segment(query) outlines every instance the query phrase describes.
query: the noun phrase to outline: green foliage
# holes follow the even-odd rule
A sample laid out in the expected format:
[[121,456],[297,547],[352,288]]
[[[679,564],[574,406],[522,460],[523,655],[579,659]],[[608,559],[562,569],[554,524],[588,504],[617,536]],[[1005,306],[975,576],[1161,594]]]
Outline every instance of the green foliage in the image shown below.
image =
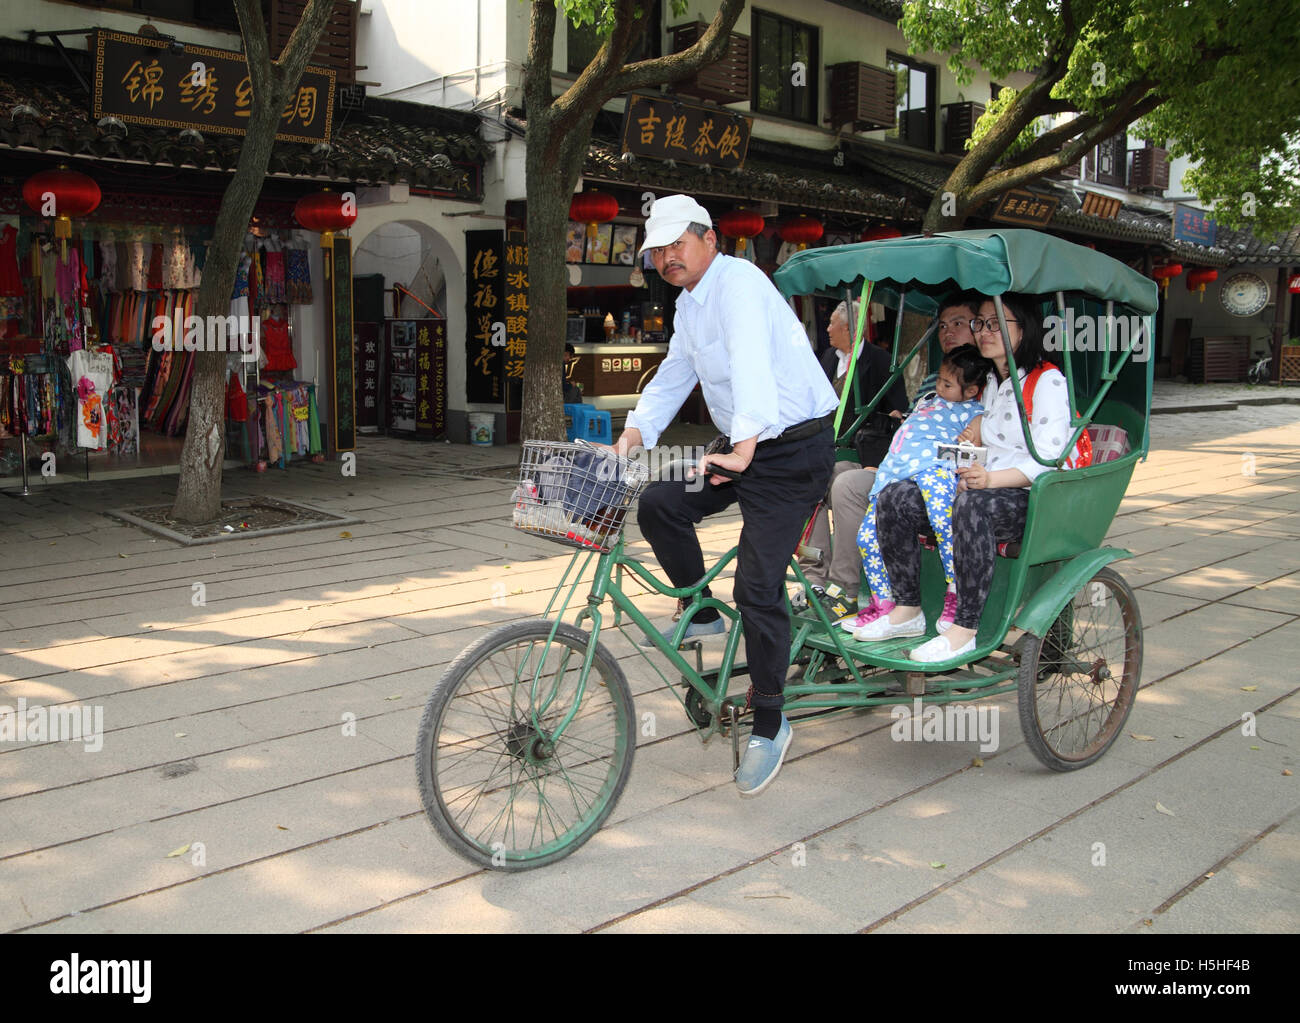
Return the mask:
[[[1006,0],[992,9],[984,0],[908,0],[900,25],[913,52],[949,52],[948,66],[963,85],[971,82],[978,68],[999,79],[1017,71],[1040,75],[1063,61],[1066,70],[1050,94],[1077,112],[1105,118],[1134,87],[1161,100],[1159,107],[1132,127],[1134,134],[1167,145],[1173,155],[1185,155],[1198,162],[1184,182],[1215,210],[1216,219],[1230,226],[1247,226],[1264,236],[1300,221],[1300,108],[1296,87],[1300,82],[1300,0]],[[1005,155],[1021,151],[1028,140],[1022,132]],[[980,138],[990,127],[981,120]]]
[[[615,19],[615,4],[610,0],[555,0],[556,7],[561,13],[576,29],[586,25],[593,25],[601,36],[606,36],[613,30]],[[669,0],[673,17],[680,17],[686,13],[688,6],[688,0]],[[634,10],[634,17],[639,19],[645,16],[645,10],[639,3]]]
[[[1004,87],[996,98],[987,105],[985,110],[974,126],[971,137],[966,141],[965,148],[969,150],[979,143],[1014,101],[1018,93],[1015,89]],[[1013,157],[1018,155],[1030,146],[1037,137],[1038,131],[1043,122],[1041,118],[1030,122],[1004,150],[1004,157]]]

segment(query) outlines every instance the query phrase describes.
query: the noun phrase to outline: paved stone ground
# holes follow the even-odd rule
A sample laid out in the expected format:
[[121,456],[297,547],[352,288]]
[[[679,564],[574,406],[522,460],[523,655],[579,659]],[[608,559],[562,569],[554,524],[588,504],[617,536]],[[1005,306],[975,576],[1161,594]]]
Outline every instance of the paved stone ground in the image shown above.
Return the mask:
[[[80,703],[103,709],[103,750],[89,753],[78,743],[0,742],[0,930],[59,932],[258,931],[754,931],[758,930],[1294,932],[1300,924],[1300,808],[1300,703],[1295,664],[1300,635],[1300,407],[1288,404],[1155,417],[1151,458],[1139,468],[1109,539],[1138,555],[1118,568],[1137,590],[1146,633],[1143,688],[1124,735],[1098,764],[1064,776],[1043,770],[1023,743],[1013,700],[1000,698],[1001,746],[974,768],[975,743],[893,743],[884,710],[800,722],[788,764],[773,789],[754,802],[736,798],[725,744],[702,745],[657,677],[619,636],[612,641],[642,713],[656,714],[656,735],[641,737],[630,782],[609,824],[573,857],[523,876],[476,870],[446,850],[427,827],[414,786],[412,752],[420,710],[448,661],[495,625],[540,611],[566,562],[563,550],[508,528],[509,482],[472,474],[514,462],[517,450],[365,440],[352,479],[333,464],[227,477],[227,496],[266,494],[362,517],[363,524],[187,550],[102,516],[104,509],[165,501],[174,478],[46,487],[27,500],[0,493],[0,704]],[[707,553],[732,545],[740,520],[731,514],[701,530]],[[342,736],[342,715],[356,715],[356,736]],[[1243,713],[1254,713],[1257,735],[1242,735]],[[656,597],[645,605],[666,617],[670,602]]]

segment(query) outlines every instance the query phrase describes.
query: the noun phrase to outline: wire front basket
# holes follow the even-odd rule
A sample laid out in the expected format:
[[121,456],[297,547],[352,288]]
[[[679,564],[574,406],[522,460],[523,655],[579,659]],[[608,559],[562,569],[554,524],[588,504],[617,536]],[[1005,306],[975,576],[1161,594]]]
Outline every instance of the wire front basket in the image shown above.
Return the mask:
[[524,441],[518,485],[514,494],[513,527],[570,547],[608,552],[620,533],[627,512],[650,478],[648,467],[582,442],[572,443]]

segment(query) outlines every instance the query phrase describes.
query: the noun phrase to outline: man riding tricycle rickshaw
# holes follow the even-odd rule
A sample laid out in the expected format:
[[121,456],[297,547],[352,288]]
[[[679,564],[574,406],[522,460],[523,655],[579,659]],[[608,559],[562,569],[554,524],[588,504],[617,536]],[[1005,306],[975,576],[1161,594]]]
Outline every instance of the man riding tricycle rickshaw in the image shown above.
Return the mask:
[[[675,564],[654,545],[672,586],[626,552],[621,526],[651,476],[644,461],[585,445],[525,441],[514,512],[515,527],[576,549],[542,617],[503,625],[460,654],[431,694],[419,731],[416,777],[432,827],[454,851],[481,865],[522,870],[560,860],[592,836],[610,815],[629,776],[637,732],[628,683],[618,660],[600,640],[606,627],[626,631],[703,736],[729,735],[742,796],[761,792],[780,769],[793,719],[874,706],[963,703],[1016,690],[1024,739],[1044,766],[1060,771],[1082,768],[1102,756],[1122,729],[1136,697],[1142,657],[1141,623],[1134,594],[1109,564],[1131,555],[1102,544],[1137,462],[1147,454],[1156,284],[1101,253],[1033,231],[962,231],[806,250],[791,257],[774,277],[781,293],[861,298],[854,357],[870,301],[895,311],[890,379],[878,394],[845,398],[827,417],[822,392],[809,383],[808,421],[796,442],[745,448],[699,460],[708,502],[763,464],[819,442],[824,424],[840,444],[849,444],[887,389],[924,352],[939,369],[939,393],[918,403],[877,474],[867,531],[837,521],[834,543],[858,543],[867,573],[857,612],[840,620],[812,595],[792,612],[784,588],[811,589],[794,554],[798,537],[777,536],[785,566],[780,598],[790,640],[756,645],[750,605],[762,606],[752,550],[736,570],[736,608],[712,596],[710,587],[739,552],[735,547],[706,570]],[[647,244],[668,283],[682,284],[677,335],[692,328],[707,346],[707,320],[729,257],[696,258],[713,233],[676,236],[686,205],[647,223]],[[934,315],[954,293],[982,295],[971,329],[977,343],[940,359],[934,323],[915,343],[904,342],[905,324]],[[628,573],[645,589],[678,600],[679,617],[662,632],[638,608]],[[772,721],[757,663],[775,649],[787,676]],[[698,637],[724,634],[719,664],[704,670]],[[639,409],[628,424],[644,424],[652,445],[659,432]],[[934,528],[944,486],[953,492],[940,527]],[[774,362],[767,370],[796,378],[795,362]],[[745,531],[756,531],[742,496]],[[987,365],[987,383],[971,386]]]

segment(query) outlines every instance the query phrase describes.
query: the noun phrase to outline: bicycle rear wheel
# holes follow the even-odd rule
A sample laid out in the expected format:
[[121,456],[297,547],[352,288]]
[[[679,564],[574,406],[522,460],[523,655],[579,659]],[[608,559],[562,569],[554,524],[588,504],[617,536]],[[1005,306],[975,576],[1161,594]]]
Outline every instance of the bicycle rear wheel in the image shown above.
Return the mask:
[[[597,643],[590,674],[583,685],[580,671],[591,636],[576,627],[561,623],[550,643],[551,621],[535,620],[504,625],[458,655],[430,696],[419,729],[417,744],[417,780],[426,815],[437,834],[453,851],[482,866],[508,870],[530,869],[552,863],[572,853],[600,828],[615,806],[629,776],[635,744],[632,701],[625,676],[614,657]],[[576,714],[558,736],[554,733],[576,703]]]

